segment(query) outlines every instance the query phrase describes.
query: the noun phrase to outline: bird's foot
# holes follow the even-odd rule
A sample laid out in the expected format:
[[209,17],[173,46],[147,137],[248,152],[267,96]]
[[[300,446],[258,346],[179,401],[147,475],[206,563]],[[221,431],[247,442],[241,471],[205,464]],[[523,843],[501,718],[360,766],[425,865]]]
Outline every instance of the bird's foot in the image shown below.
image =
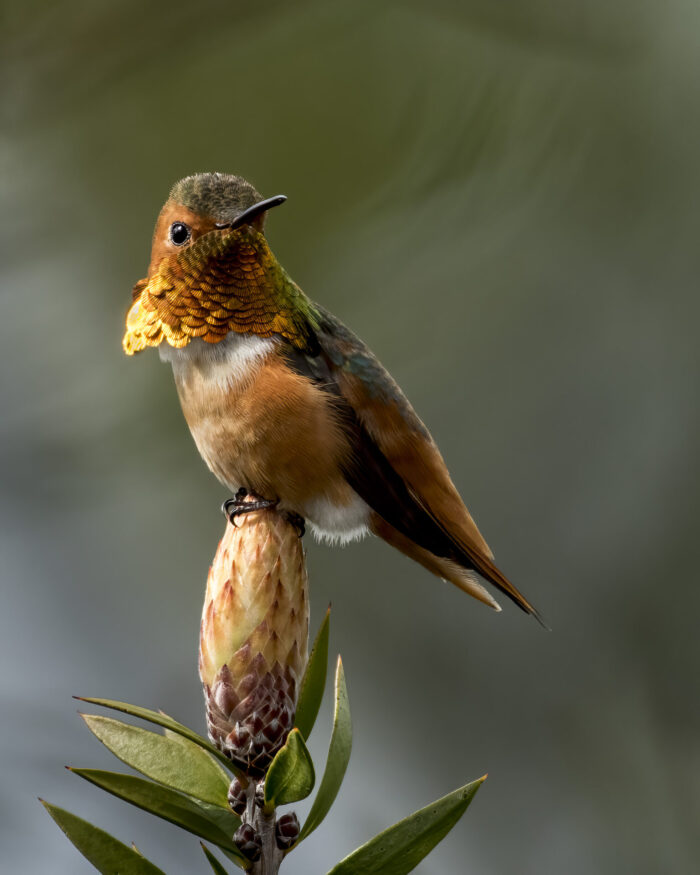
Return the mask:
[[300,515],[292,511],[285,510],[281,512],[283,517],[296,529],[299,538],[303,537],[305,533],[305,519]]
[[270,500],[262,498],[242,487],[237,492],[234,498],[227,499],[222,506],[222,511],[231,524],[236,525],[235,521],[236,517],[252,512],[267,509],[273,508],[278,504],[277,500]]

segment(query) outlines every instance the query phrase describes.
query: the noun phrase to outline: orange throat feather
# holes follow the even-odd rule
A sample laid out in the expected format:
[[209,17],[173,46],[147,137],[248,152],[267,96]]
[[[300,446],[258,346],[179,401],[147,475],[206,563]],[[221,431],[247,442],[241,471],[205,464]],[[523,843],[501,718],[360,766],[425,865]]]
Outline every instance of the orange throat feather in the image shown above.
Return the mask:
[[230,331],[262,337],[281,336],[298,349],[309,347],[317,321],[317,314],[311,302],[288,276],[272,253],[262,233],[246,226],[232,231],[212,231],[199,238],[194,245],[163,259],[150,276],[137,282],[133,291],[133,303],[127,314],[123,346],[126,355],[133,355],[148,347],[158,347],[164,340],[175,349],[185,347],[193,337],[214,344],[220,342]]

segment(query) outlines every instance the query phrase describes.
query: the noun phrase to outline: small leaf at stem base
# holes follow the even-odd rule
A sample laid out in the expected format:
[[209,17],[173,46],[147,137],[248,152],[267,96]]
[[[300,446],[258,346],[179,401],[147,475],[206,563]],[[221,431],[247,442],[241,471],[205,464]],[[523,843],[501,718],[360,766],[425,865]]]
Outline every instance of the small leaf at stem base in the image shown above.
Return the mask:
[[268,770],[264,786],[264,804],[268,812],[279,805],[295,802],[305,798],[311,793],[315,782],[315,773],[311,758],[299,729],[294,728],[290,733],[285,744],[276,755]]

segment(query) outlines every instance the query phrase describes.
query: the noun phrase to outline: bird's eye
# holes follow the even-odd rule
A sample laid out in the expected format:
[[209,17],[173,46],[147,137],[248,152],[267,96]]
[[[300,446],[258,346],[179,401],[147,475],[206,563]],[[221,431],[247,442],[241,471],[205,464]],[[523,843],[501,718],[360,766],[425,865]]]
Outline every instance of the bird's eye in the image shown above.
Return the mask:
[[170,226],[169,238],[172,243],[177,246],[182,246],[191,239],[191,229],[185,224],[181,222],[175,222]]

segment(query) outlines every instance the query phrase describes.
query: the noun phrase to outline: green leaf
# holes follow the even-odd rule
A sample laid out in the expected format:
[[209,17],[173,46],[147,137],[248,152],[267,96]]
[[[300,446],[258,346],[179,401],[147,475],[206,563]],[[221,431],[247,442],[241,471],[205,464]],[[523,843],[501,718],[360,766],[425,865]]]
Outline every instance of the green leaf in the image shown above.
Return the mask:
[[352,745],[352,726],[345,678],[341,658],[338,658],[335,680],[335,706],[332,733],[326,766],[322,780],[314,802],[302,829],[298,841],[302,840],[318,827],[328,813],[339,791],[349,762]]
[[40,800],[42,804],[67,837],[91,864],[103,875],[165,875],[162,870],[146,859],[137,851],[119,841],[111,835],[86,821],[63,809]]
[[123,712],[171,730],[193,742],[207,751],[225,766],[231,772],[244,781],[247,781],[241,770],[234,766],[229,759],[207,740],[195,732],[164,713],[118,701],[99,698],[82,697],[74,696],[80,701]]
[[227,871],[220,862],[208,848],[204,844],[200,842],[202,849],[208,860],[215,875],[228,875]]
[[296,712],[295,725],[301,732],[305,740],[308,740],[316,720],[322,700],[325,687],[327,670],[329,637],[330,605],[316,636],[302,682]]
[[447,834],[461,817],[486,776],[462,787],[409,816],[381,833],[337,864],[327,875],[377,875],[404,875],[412,870]]
[[169,788],[135,776],[101,770],[70,768],[72,772],[112,794],[136,806],[168,821],[244,859],[233,842],[232,836],[240,824],[240,820],[231,810],[227,812],[217,806],[209,806]]
[[[184,745],[188,743],[189,740],[178,733],[165,727],[164,726],[163,731],[164,736],[176,742],[180,743]],[[164,712],[160,712],[165,716]]]
[[123,762],[154,780],[207,802],[229,809],[227,796],[229,781],[225,773],[208,752],[187,739],[179,737],[177,741],[142,728],[108,717],[81,714],[91,732]]
[[264,786],[264,795],[265,807],[269,810],[279,805],[295,802],[305,798],[311,793],[315,782],[315,775],[312,761],[299,729],[295,728],[289,733],[286,743],[278,752],[269,767]]

